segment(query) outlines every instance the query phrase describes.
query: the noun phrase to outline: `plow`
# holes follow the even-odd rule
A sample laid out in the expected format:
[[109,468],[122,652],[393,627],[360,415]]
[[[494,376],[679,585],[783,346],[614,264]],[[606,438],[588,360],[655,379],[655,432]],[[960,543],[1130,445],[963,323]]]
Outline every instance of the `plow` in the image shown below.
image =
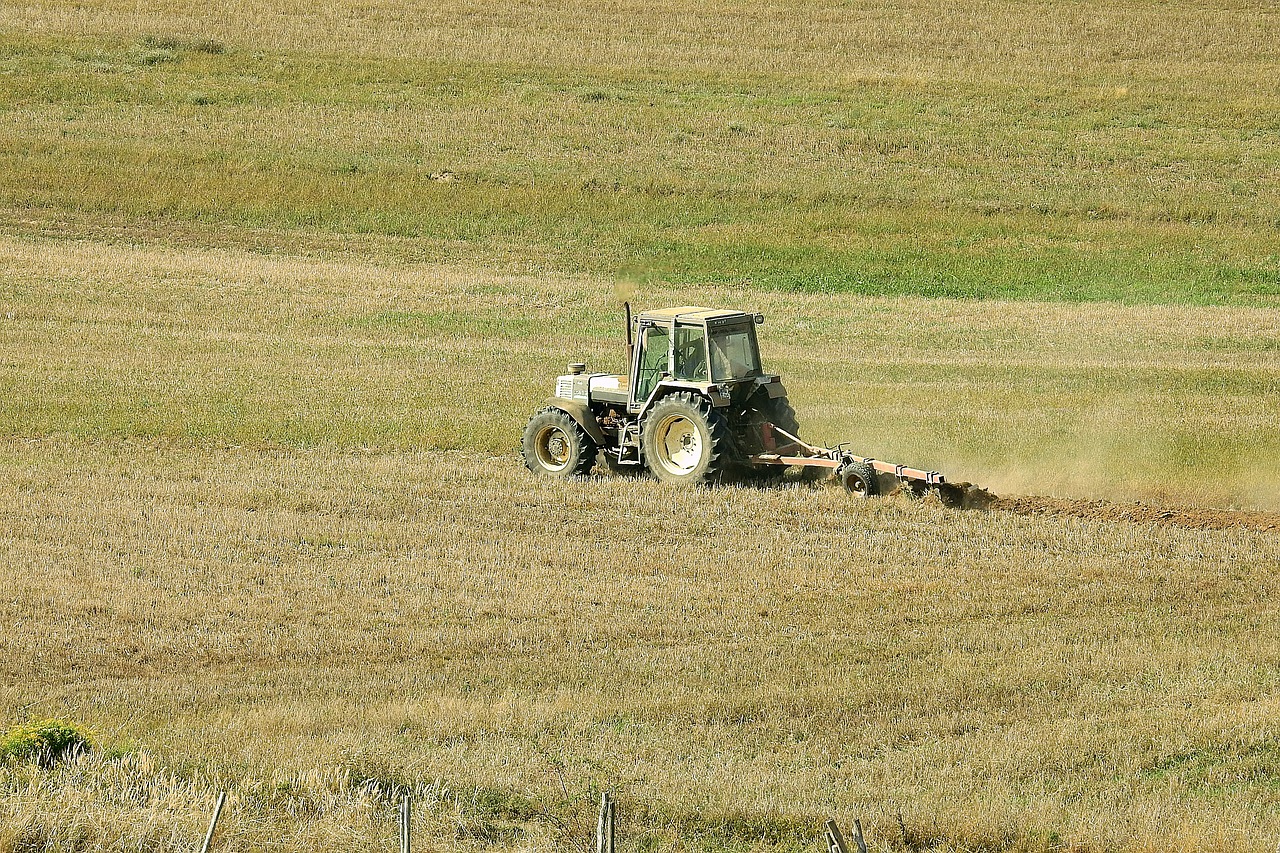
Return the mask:
[[616,471],[648,469],[658,480],[674,484],[697,485],[734,479],[759,482],[780,479],[788,469],[800,469],[804,475],[831,476],[858,499],[905,491],[914,495],[935,494],[947,506],[983,506],[989,494],[971,484],[951,482],[943,474],[857,454],[845,443],[827,448],[801,439],[800,428],[780,376],[762,368],[756,332],[764,316],[747,312],[687,306],[643,312],[633,317],[628,304],[625,308],[627,374],[588,373],[584,363],[570,363],[568,374],[557,377],[554,394],[531,418],[523,433],[522,450],[525,464],[533,473],[558,479],[586,474],[599,462]]
[[754,464],[831,470],[835,479],[849,492],[859,497],[870,497],[886,491],[885,484],[890,483],[893,490],[906,490],[915,495],[936,494],[943,503],[950,506],[975,507],[987,501],[987,492],[972,484],[949,482],[943,474],[857,455],[845,445],[826,447],[812,445],[772,424],[764,424],[764,443],[770,448],[765,452],[752,456],[750,461]]

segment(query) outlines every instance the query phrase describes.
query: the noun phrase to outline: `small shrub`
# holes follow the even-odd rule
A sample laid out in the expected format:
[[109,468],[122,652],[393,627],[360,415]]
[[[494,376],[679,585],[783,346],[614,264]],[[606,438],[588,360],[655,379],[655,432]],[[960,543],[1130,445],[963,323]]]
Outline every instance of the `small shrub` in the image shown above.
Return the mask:
[[47,766],[65,758],[72,757],[92,749],[92,740],[88,733],[75,725],[58,720],[43,720],[17,726],[6,732],[0,740],[0,761],[32,762]]
[[181,50],[184,46],[184,41],[174,36],[152,35],[144,35],[139,40],[139,44],[145,48],[171,51],[175,52]]
[[142,52],[139,57],[139,62],[143,65],[149,66],[178,61],[179,55],[174,51],[163,49],[153,49]]

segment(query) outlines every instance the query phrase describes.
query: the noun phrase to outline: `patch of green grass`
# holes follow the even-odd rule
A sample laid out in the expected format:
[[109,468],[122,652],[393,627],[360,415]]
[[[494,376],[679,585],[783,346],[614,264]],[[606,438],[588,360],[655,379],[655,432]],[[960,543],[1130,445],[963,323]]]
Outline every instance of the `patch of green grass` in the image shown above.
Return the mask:
[[61,720],[47,719],[14,726],[0,736],[0,762],[7,761],[34,763],[46,765],[86,752],[92,748],[93,740],[89,733],[79,726]]
[[1269,177],[1280,156],[1265,108],[1164,82],[1120,97],[1093,79],[1024,85],[981,79],[939,81],[877,80],[848,85],[783,76],[707,74],[678,68],[667,74],[257,51],[174,38],[44,40],[0,36],[0,206],[161,221],[411,238],[423,259],[522,268],[530,262],[561,270],[785,291],[1150,303],[1273,303],[1280,298],[1280,259],[1275,248],[1277,189]]
[[1142,770],[1143,776],[1169,784],[1175,783],[1186,786],[1200,795],[1214,797],[1231,796],[1247,790],[1256,790],[1261,787],[1271,791],[1280,791],[1280,744],[1273,736],[1252,742],[1226,742],[1204,745],[1178,753],[1166,755],[1152,761]]
[[[542,329],[536,318],[527,314],[493,314],[479,306],[471,311],[465,309],[433,312],[411,311],[380,311],[346,318],[343,323],[348,329],[365,331],[380,336],[454,336],[462,339],[492,335],[509,341],[534,340]],[[404,353],[386,352],[387,357],[403,357]]]

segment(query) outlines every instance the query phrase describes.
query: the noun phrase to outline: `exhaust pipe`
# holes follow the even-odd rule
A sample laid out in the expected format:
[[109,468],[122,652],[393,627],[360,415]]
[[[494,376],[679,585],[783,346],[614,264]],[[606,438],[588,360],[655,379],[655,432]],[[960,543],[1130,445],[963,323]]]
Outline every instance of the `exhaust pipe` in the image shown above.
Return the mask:
[[627,357],[627,372],[631,372],[634,350],[634,346],[632,328],[632,320],[631,307],[629,301],[624,302],[625,322],[626,355]]

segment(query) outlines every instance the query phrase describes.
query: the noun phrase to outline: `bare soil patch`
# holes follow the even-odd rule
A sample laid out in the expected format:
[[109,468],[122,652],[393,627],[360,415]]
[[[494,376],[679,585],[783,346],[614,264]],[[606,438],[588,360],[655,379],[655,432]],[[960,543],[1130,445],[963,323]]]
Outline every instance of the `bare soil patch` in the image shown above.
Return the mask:
[[1266,532],[1280,532],[1280,513],[1223,509],[1162,507],[1139,502],[1114,503],[1102,500],[1070,499],[1041,496],[997,497],[988,508],[1024,515],[1057,515],[1102,521],[1150,524],[1199,530],[1250,530]]

